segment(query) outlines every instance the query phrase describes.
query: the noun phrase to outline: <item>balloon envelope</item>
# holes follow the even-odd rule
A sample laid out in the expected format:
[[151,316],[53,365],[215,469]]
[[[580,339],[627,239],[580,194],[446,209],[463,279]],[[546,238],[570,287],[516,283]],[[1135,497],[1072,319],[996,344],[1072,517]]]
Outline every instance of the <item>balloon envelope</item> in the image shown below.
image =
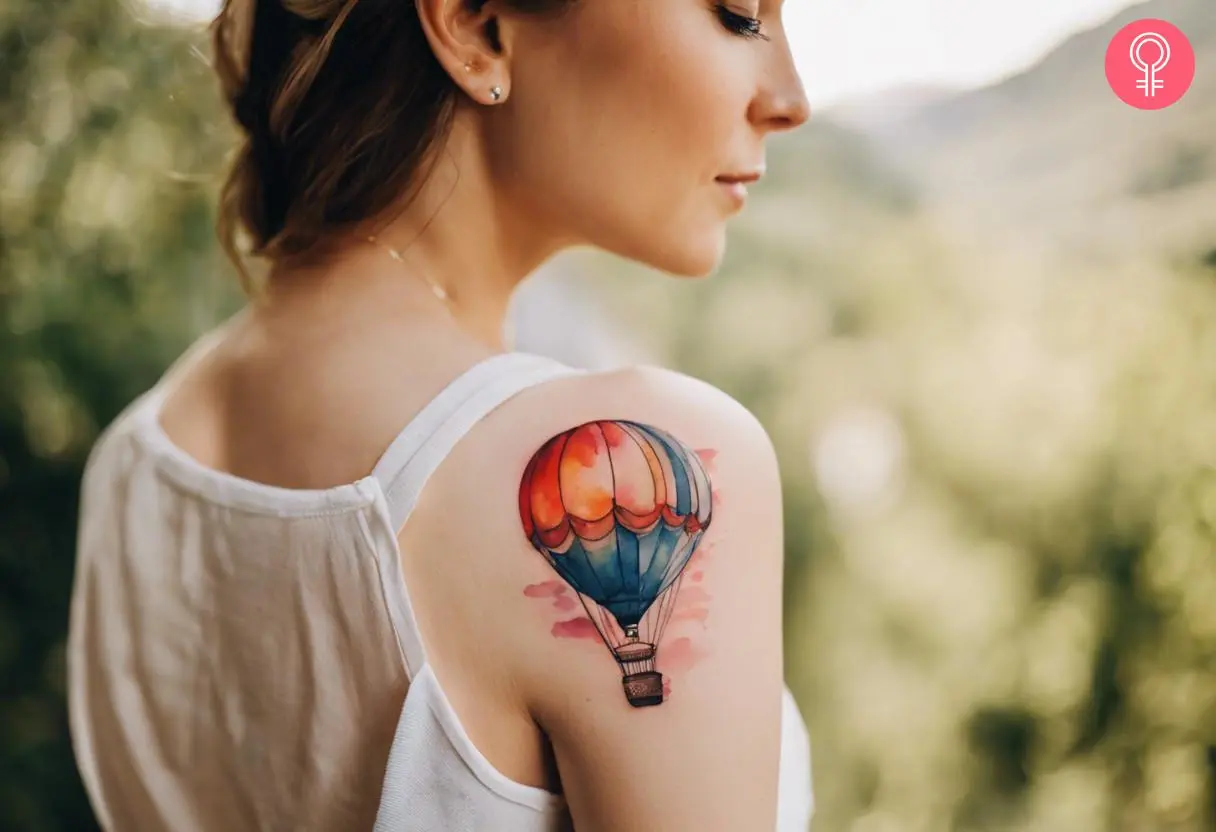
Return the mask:
[[630,421],[592,421],[551,438],[533,457],[525,471],[519,493],[520,513],[528,538],[567,583],[610,613],[623,628],[637,625],[651,605],[678,579],[711,519],[712,499],[708,476],[696,453],[662,430]]

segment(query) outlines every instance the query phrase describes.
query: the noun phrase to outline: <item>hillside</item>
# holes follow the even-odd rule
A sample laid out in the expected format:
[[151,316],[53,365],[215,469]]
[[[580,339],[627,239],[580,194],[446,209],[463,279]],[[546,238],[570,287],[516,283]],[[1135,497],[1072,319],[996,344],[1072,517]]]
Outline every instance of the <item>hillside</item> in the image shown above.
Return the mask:
[[[1211,0],[1154,0],[1131,7],[1103,25],[1068,39],[1031,69],[992,86],[935,100],[909,114],[865,122],[862,126],[879,152],[918,183],[926,203],[960,231],[983,229],[1019,236],[1032,235],[1084,257],[1121,255],[1137,249],[1182,253],[1216,246],[1216,76],[1216,13]],[[1144,112],[1125,106],[1109,90],[1103,72],[1104,51],[1116,31],[1130,21],[1147,17],[1165,18],[1185,31],[1195,48],[1199,69],[1187,97],[1166,111]]]

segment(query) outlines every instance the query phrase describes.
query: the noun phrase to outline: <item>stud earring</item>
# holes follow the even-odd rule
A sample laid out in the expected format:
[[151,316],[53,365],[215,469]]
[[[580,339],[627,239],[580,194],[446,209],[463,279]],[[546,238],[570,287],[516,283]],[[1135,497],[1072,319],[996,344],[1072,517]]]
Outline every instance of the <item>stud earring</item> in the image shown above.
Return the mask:
[[503,95],[503,91],[501,86],[496,85],[490,89],[490,94],[493,102],[498,102],[502,99]]

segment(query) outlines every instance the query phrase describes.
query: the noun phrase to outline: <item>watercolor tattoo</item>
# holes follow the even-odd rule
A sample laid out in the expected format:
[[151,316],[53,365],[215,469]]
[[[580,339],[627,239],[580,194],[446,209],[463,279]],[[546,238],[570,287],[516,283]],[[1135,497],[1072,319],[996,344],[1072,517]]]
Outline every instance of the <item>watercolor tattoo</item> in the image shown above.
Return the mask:
[[[578,598],[591,624],[622,670],[625,696],[633,707],[655,706],[665,701],[664,680],[656,665],[660,641],[675,609],[687,567],[711,522],[714,495],[702,455],[658,428],[629,421],[604,420],[585,423],[554,436],[535,453],[524,471],[519,492],[520,514],[526,536]],[[564,588],[559,586],[553,595],[562,595]]]

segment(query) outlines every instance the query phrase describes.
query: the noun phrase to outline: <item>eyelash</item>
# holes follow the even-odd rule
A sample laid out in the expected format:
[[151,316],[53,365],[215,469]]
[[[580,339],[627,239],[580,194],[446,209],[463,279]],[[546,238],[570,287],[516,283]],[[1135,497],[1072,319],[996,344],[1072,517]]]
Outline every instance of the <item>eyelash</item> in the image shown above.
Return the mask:
[[725,3],[718,3],[716,8],[720,21],[730,32],[742,37],[766,40],[769,38],[761,31],[761,20],[735,11]]

